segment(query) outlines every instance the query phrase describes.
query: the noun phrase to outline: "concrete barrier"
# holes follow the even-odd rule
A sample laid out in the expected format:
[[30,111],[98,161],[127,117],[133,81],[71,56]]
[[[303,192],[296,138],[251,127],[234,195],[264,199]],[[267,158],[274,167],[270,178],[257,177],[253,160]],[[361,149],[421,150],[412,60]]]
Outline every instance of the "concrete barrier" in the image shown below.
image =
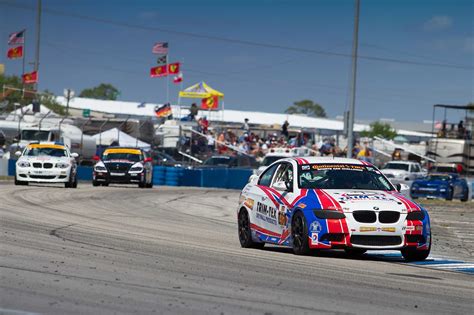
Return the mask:
[[0,159],[0,176],[8,176],[9,170],[9,168],[8,159]]

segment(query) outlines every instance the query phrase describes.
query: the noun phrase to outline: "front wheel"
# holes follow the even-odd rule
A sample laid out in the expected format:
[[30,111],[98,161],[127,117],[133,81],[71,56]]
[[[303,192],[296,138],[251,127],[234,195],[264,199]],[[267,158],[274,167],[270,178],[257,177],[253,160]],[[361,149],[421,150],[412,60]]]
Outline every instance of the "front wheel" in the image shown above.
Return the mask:
[[256,248],[261,249],[264,247],[265,243],[258,243],[253,241],[252,238],[250,225],[250,221],[246,210],[242,209],[239,213],[238,218],[238,234],[241,247],[246,248]]
[[428,249],[424,250],[418,250],[415,248],[409,247],[411,248],[405,248],[400,251],[402,255],[406,261],[422,261],[426,259],[429,256],[431,248],[431,233],[429,236],[430,239]]
[[464,202],[468,201],[469,197],[469,190],[467,189],[464,194],[462,198],[461,199],[462,202]]
[[306,220],[304,216],[301,212],[296,212],[293,217],[291,227],[291,231],[293,242],[293,250],[294,254],[299,255],[307,255],[310,251],[308,241],[308,232]]
[[451,188],[449,188],[446,198],[447,201],[451,201],[453,198],[453,189]]

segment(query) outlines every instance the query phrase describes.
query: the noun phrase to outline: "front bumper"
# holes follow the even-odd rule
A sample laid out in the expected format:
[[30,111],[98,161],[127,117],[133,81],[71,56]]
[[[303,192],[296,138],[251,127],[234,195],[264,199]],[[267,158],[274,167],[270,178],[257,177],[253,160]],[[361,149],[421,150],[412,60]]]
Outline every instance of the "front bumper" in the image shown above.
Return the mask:
[[70,178],[71,168],[59,169],[56,168],[48,169],[21,168],[17,166],[16,171],[16,179],[19,181],[29,182],[46,183],[64,183],[69,182]]
[[440,198],[444,199],[448,197],[448,190],[441,191],[438,189],[415,189],[417,190],[412,189],[410,192],[411,197],[416,198]]
[[144,182],[144,172],[140,173],[114,173],[93,171],[93,180],[97,182],[109,183],[124,184],[136,184]]

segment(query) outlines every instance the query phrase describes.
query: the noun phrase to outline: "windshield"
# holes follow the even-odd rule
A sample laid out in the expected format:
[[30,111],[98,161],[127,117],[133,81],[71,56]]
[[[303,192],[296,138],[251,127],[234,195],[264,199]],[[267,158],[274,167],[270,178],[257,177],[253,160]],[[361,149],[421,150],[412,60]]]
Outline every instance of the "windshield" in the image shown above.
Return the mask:
[[29,141],[33,140],[42,141],[48,141],[49,133],[49,131],[33,130],[22,130],[21,135],[21,140],[25,140]]
[[47,156],[62,157],[66,157],[67,153],[65,149],[61,148],[44,147],[38,148],[40,147],[33,147],[35,148],[31,148],[27,149],[24,155],[27,156]]
[[105,152],[102,159],[103,161],[118,160],[125,160],[133,162],[137,162],[141,161],[141,154],[129,153],[109,153]]
[[204,165],[229,165],[231,161],[231,158],[227,157],[213,157],[205,161]]
[[349,164],[312,164],[308,165],[303,165],[299,166],[298,180],[300,188],[313,189],[352,189],[375,190],[386,190],[391,191],[395,189],[393,187],[389,182],[377,169],[369,166]]
[[266,156],[262,162],[261,165],[264,166],[268,166],[274,162],[280,159],[284,158],[286,157],[280,156]]
[[382,168],[385,169],[403,170],[409,171],[409,166],[408,164],[396,163],[388,163]]
[[433,168],[434,173],[435,172],[448,173],[456,173],[457,171],[455,167],[445,166],[437,166]]
[[445,181],[449,181],[451,178],[451,176],[447,175],[430,175],[426,177],[426,180],[431,181],[438,180]]

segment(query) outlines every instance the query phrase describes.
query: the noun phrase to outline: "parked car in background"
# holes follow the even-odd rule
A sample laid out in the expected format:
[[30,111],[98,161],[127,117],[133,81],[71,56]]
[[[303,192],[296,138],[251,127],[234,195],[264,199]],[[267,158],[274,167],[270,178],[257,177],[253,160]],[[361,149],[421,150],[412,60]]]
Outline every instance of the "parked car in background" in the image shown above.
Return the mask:
[[440,198],[448,200],[459,199],[466,202],[469,198],[469,188],[467,182],[464,178],[460,178],[458,174],[454,173],[449,174],[445,173],[432,173],[425,177],[414,181],[411,187],[410,194],[412,198]]
[[235,168],[258,169],[258,163],[254,156],[244,155],[239,154],[235,156],[222,155],[218,155],[212,156],[208,159],[201,165],[195,168]]
[[414,180],[427,175],[427,171],[423,170],[421,166],[418,162],[410,161],[391,161],[386,164],[380,171],[391,181],[400,182]]
[[458,174],[462,173],[463,169],[462,165],[457,163],[436,163],[430,168],[430,172],[437,173],[456,173]]

